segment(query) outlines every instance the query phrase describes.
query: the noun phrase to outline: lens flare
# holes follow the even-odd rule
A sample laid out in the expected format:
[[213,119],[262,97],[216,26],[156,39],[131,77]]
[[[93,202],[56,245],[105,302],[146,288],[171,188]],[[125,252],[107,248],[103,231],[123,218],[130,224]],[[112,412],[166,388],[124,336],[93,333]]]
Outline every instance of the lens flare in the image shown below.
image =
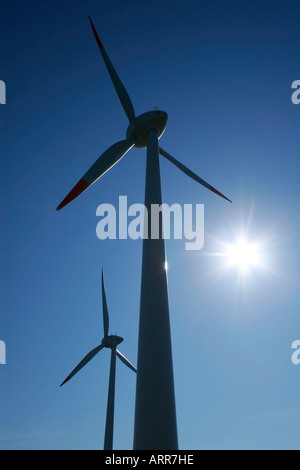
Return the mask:
[[259,266],[260,264],[259,246],[253,243],[248,243],[246,239],[242,239],[233,244],[227,246],[225,255],[227,258],[228,264],[233,267],[235,266],[239,268],[240,270],[245,271],[252,267]]

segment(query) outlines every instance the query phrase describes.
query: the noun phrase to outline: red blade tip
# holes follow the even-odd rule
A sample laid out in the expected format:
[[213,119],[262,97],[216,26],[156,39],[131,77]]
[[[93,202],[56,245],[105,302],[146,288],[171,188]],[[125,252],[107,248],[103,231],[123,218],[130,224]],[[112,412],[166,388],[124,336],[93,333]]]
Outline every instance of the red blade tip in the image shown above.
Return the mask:
[[99,37],[92,21],[90,15],[89,18],[94,34],[95,37],[98,44],[99,48],[104,48],[102,43]]
[[69,375],[60,386],[61,387],[67,382],[69,381],[71,377]]
[[58,211],[68,204],[77,197],[89,187],[89,184],[82,178],[75,186],[66,197],[60,204],[56,209]]
[[212,191],[216,194],[220,196],[225,199],[231,203],[233,202],[225,196],[220,192],[214,188],[212,187],[210,187],[211,191]]

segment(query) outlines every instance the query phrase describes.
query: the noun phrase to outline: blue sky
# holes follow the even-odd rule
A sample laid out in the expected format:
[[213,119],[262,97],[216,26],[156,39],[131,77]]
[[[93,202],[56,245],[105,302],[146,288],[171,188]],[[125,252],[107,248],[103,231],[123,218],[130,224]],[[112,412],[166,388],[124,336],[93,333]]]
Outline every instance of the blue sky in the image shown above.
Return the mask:
[[[97,449],[103,446],[109,367],[109,351],[104,351],[62,389],[58,386],[85,354],[100,343],[103,333],[101,314],[101,271],[104,267],[111,331],[125,338],[119,349],[136,365],[142,242],[129,240],[99,240],[96,235],[96,208],[103,202],[117,205],[119,195],[127,195],[129,204],[144,201],[145,151],[133,149],[123,160],[77,200],[58,213],[54,209],[102,152],[115,142],[124,138],[128,121],[114,90],[89,25],[88,14],[92,17],[104,45],[133,102],[137,114],[159,107],[169,114],[168,126],[161,140],[162,147],[234,201],[232,205],[198,185],[165,160],[161,162],[164,203],[205,204],[205,246],[200,252],[185,251],[184,240],[167,240],[169,294],[179,441],[180,449],[299,449],[299,400],[300,368],[291,364],[292,342],[300,338],[299,257],[300,222],[299,217],[299,133],[300,107],[291,104],[292,82],[300,79],[298,51],[300,12],[299,1],[263,1],[259,3],[234,1],[168,1],[134,2],[108,1],[66,2],[9,2],[0,10],[1,52],[0,79],[6,82],[8,103],[0,108],[1,140],[1,296],[0,339],[7,344],[7,365],[0,365],[0,449]],[[135,376],[119,362],[117,366],[115,433],[115,449],[132,449],[135,390]],[[237,268],[224,267],[224,257],[214,256],[244,231],[249,241],[260,244],[262,266],[242,275]]]

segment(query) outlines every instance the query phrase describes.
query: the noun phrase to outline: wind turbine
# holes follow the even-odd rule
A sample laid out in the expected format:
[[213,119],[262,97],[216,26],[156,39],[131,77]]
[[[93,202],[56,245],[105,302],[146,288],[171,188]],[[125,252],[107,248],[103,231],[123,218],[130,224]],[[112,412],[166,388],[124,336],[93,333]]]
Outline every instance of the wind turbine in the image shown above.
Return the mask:
[[[176,414],[169,312],[165,248],[161,215],[159,239],[143,238],[143,249],[138,349],[138,366],[135,413],[134,450],[145,449],[178,449]],[[148,235],[151,234],[151,204],[162,205],[159,153],[194,180],[230,202],[228,198],[181,163],[159,146],[158,141],[165,131],[168,117],[166,112],[158,110],[147,112],[136,117],[131,100],[109,58],[97,33],[91,18],[89,17],[93,32],[109,74],[129,122],[125,139],[114,144],[106,150],[84,175],[56,209],[59,210],[75,199],[113,166],[132,148],[147,148],[145,203],[148,215]]]
[[83,360],[79,363],[60,386],[62,387],[67,382],[100,352],[103,348],[107,348],[111,349],[110,373],[108,395],[106,420],[104,446],[104,450],[113,450],[113,438],[114,416],[115,388],[116,362],[116,356],[128,367],[135,372],[137,372],[136,368],[128,361],[126,357],[117,350],[117,345],[123,341],[122,337],[115,335],[108,335],[109,327],[109,317],[105,290],[103,269],[102,271],[102,292],[103,314],[104,336],[100,345],[95,348],[85,356]]

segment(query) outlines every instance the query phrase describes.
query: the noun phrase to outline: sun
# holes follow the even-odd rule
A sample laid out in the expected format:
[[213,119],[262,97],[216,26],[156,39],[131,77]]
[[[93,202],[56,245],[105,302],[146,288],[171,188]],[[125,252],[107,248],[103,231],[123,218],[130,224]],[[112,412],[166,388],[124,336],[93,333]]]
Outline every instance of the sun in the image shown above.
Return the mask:
[[254,243],[249,243],[246,239],[242,238],[230,245],[227,245],[224,254],[227,259],[227,262],[230,267],[236,267],[240,270],[244,272],[250,269],[250,268],[259,266],[261,262],[259,250],[259,246]]
[[276,251],[277,248],[279,228],[273,227],[272,231],[267,231],[256,233],[251,226],[251,222],[254,210],[253,204],[250,213],[246,218],[244,213],[241,221],[235,226],[230,226],[225,228],[219,227],[218,236],[209,234],[208,239],[209,243],[209,247],[205,254],[213,258],[211,262],[211,269],[207,276],[215,276],[222,277],[230,274],[230,278],[235,275],[239,286],[255,282],[266,276],[278,276],[277,256]]

